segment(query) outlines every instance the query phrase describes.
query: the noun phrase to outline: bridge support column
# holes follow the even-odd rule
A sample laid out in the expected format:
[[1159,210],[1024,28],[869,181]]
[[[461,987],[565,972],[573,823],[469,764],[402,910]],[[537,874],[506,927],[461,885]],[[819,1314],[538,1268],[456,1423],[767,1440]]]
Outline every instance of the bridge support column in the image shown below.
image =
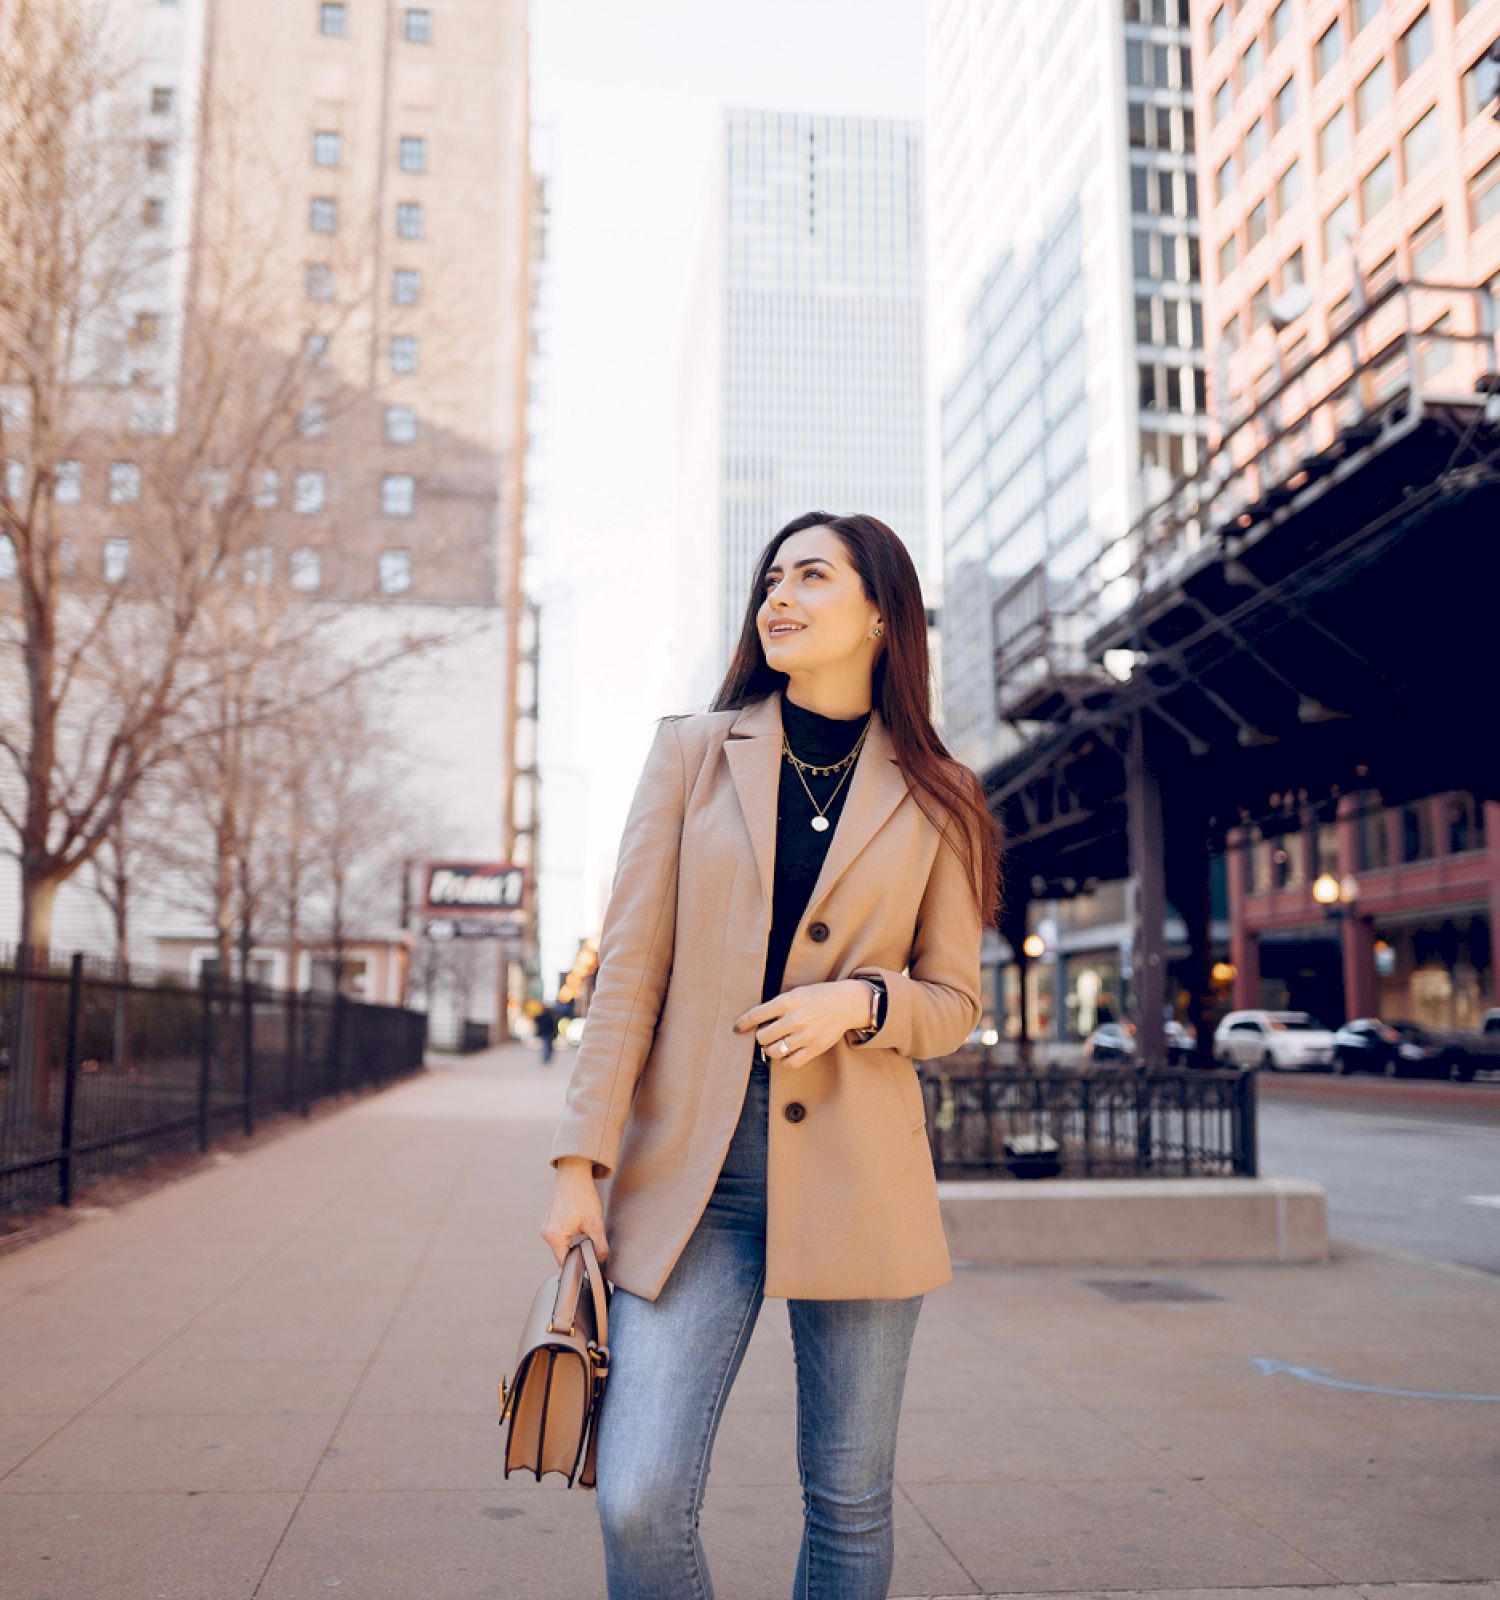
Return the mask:
[[1131,720],[1126,758],[1127,839],[1133,890],[1132,961],[1132,1004],[1137,1062],[1152,1066],[1164,1064],[1166,1058],[1164,1020],[1166,993],[1165,913],[1165,847],[1160,779],[1151,761],[1143,713],[1137,709]]

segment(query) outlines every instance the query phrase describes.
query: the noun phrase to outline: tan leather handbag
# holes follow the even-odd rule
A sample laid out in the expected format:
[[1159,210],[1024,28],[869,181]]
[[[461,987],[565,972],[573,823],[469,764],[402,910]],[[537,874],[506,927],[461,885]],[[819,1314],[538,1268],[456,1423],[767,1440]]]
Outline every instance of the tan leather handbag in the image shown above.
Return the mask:
[[591,1237],[581,1232],[573,1236],[561,1267],[539,1287],[523,1327],[511,1381],[500,1378],[500,1425],[511,1419],[503,1457],[505,1478],[516,1468],[533,1470],[539,1483],[546,1472],[566,1474],[569,1487],[594,1488],[598,1414],[608,1372],[607,1309],[611,1286],[604,1280]]

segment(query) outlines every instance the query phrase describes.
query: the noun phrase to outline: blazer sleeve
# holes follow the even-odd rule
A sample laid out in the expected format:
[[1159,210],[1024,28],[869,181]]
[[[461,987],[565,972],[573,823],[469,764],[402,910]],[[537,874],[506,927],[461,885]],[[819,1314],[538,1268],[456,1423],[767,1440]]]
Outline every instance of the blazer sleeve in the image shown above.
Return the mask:
[[918,910],[911,959],[905,972],[868,964],[854,969],[849,976],[880,976],[887,989],[886,1017],[880,1028],[866,1039],[844,1036],[853,1049],[893,1049],[913,1059],[932,1059],[956,1051],[978,1024],[982,1011],[980,975],[981,915],[975,890],[958,853],[945,835],[940,841]]
[[673,959],[681,833],[685,808],[685,761],[675,718],[660,721],[634,794],[622,835],[612,887],[601,929],[595,987],[569,1083],[564,1110],[551,1147],[549,1165],[571,1155],[591,1157],[595,1179],[608,1177],[614,1169],[633,1092],[653,1039]]

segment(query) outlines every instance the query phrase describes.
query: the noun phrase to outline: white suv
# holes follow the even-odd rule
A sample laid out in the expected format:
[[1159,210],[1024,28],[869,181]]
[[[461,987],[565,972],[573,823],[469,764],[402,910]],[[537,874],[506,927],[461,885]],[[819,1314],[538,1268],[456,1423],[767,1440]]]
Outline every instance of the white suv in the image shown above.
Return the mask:
[[1228,1013],[1216,1027],[1213,1046],[1215,1061],[1227,1067],[1279,1069],[1330,1068],[1336,1055],[1334,1033],[1304,1011],[1239,1010]]

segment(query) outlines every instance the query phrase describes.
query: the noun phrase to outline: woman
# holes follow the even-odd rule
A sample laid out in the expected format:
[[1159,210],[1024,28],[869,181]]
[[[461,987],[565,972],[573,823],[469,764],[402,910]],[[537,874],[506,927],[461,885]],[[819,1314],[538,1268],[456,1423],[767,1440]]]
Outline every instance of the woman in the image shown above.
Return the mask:
[[[601,936],[596,986],[550,1157],[558,1176],[541,1233],[561,1264],[573,1235],[589,1233],[611,1285],[610,1375],[599,1419],[596,1478],[610,1600],[712,1599],[698,1523],[714,1434],[765,1295],[788,1298],[797,1377],[798,1453],[806,1514],[793,1591],[798,1600],[874,1600],[887,1594],[893,1554],[891,1513],[895,1440],[909,1348],[924,1293],[952,1280],[915,1062],[959,1047],[980,1018],[979,943],[998,901],[996,830],[974,774],[948,756],[929,721],[926,617],[916,572],[901,541],[876,518],[809,513],[784,527],[761,554],[735,657],[710,712],[661,720],[628,816]],[[606,1219],[595,1182],[613,1178]]]

